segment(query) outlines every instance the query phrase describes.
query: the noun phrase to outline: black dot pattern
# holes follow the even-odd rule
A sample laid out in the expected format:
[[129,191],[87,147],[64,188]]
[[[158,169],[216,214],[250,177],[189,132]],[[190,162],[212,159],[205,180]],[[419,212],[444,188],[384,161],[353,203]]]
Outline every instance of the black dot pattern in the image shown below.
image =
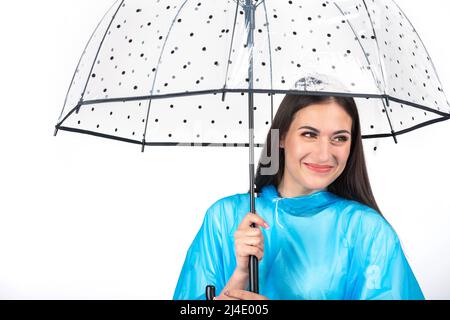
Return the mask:
[[[149,115],[146,142],[200,143],[236,143],[243,144],[248,143],[248,95],[239,93],[228,93],[224,102],[221,95],[187,96],[175,98],[157,99],[152,101]],[[147,111],[149,101],[131,101],[99,104],[94,108],[81,108],[78,114],[74,114],[66,120],[65,125],[71,127],[109,134],[125,138],[141,141],[143,137]],[[271,108],[258,108],[262,105],[270,105],[270,95],[256,95],[254,112],[255,124],[254,136],[257,143],[264,143],[267,132],[271,124]],[[277,104],[281,102],[282,95],[278,95]]]
[[[413,127],[450,113],[450,107],[432,62],[416,31],[398,6],[392,0],[344,1],[252,1],[256,5],[253,48],[247,45],[247,28],[242,0],[235,19],[236,1],[154,1],[130,0],[118,3],[109,10],[93,34],[83,54],[75,73],[59,123],[64,126],[138,141],[173,142],[248,143],[248,93],[228,92],[222,102],[222,93],[198,94],[204,91],[227,89],[239,91],[249,88],[248,63],[253,53],[253,87],[261,92],[255,94],[255,143],[263,143],[274,114],[283,97],[282,91],[293,90],[303,93],[318,90],[308,84],[297,86],[299,78],[318,73],[332,76],[344,85],[346,93],[361,95],[390,95],[389,107],[382,98],[357,98],[363,135],[389,134]],[[335,88],[323,87],[321,91],[336,92]],[[77,111],[70,113],[80,101],[84,102]],[[157,99],[161,96],[174,94],[180,96]],[[274,91],[279,94],[267,94]]]

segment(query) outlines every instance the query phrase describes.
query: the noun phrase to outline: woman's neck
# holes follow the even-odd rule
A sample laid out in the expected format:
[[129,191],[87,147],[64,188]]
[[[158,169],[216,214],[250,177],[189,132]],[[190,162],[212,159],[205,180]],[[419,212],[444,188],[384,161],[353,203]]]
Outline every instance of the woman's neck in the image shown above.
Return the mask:
[[282,181],[280,183],[277,188],[280,197],[287,198],[297,197],[311,194],[318,191],[323,190],[326,188],[320,189],[308,189],[301,185],[287,182],[283,177]]

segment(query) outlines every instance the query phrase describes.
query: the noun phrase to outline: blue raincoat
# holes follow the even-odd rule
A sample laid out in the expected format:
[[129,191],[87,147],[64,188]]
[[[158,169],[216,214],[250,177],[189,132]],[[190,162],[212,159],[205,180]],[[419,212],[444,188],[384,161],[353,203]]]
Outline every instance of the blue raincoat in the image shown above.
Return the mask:
[[[395,232],[385,219],[373,209],[358,202],[345,199],[323,189],[308,195],[290,198],[281,198],[274,185],[264,186],[260,195],[255,200],[255,210],[270,225],[269,229],[262,229],[264,237],[264,256],[259,265],[259,279],[260,293],[270,299],[424,299],[422,292],[402,250],[398,237]],[[205,285],[216,285],[216,294],[220,293],[233,273],[236,266],[234,243],[234,233],[244,217],[250,211],[248,193],[229,196],[215,202],[207,211],[202,225],[187,253],[174,294],[173,299],[205,299]]]

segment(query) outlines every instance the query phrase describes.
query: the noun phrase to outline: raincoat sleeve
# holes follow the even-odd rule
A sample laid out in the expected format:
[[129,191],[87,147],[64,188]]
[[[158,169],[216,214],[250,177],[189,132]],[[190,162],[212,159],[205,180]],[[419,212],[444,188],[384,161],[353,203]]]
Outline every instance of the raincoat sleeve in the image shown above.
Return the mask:
[[394,230],[383,217],[376,213],[374,213],[361,223],[364,232],[359,232],[360,235],[355,246],[355,251],[357,263],[356,278],[352,289],[353,293],[350,299],[367,300],[422,300],[424,297],[420,287],[405,256],[397,235]]
[[205,290],[207,285],[214,285],[216,288],[216,295],[220,293],[225,285],[224,280],[225,279],[222,260],[222,253],[221,226],[220,222],[221,210],[220,200],[208,209],[206,213],[202,224],[199,230],[187,252],[186,256],[173,297],[174,300],[206,300]]

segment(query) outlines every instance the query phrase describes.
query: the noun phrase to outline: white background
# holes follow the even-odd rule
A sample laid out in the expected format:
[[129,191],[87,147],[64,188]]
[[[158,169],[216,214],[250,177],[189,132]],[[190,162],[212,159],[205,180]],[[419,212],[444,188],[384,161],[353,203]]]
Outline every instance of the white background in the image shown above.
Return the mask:
[[[201,223],[206,209],[220,197],[248,190],[248,155],[246,149],[223,148],[148,148],[143,155],[138,146],[73,133],[61,132],[53,138],[53,127],[59,115],[72,74],[86,42],[99,20],[113,0],[50,0],[32,1],[5,1],[0,12],[1,47],[0,52],[0,149],[0,299],[171,299],[186,252]],[[450,207],[448,183],[450,179],[450,120],[400,136],[398,146],[390,139],[382,142],[377,153],[366,153],[372,187],[381,210],[397,231],[402,241],[404,250],[425,294],[428,299],[450,299]],[[450,3],[445,0],[412,1],[397,0],[412,21],[430,53],[448,96],[450,92],[450,44],[448,40]]]

